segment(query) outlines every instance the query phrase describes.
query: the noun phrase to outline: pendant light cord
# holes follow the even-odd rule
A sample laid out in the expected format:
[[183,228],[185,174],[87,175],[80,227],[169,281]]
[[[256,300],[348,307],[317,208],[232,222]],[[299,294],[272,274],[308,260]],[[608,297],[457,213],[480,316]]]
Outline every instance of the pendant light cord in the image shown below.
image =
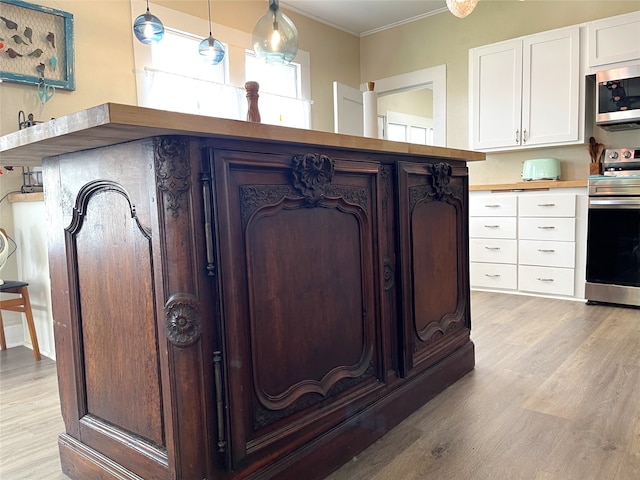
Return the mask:
[[211,14],[211,0],[208,0],[208,14],[210,30],[210,36],[212,36],[212,31]]

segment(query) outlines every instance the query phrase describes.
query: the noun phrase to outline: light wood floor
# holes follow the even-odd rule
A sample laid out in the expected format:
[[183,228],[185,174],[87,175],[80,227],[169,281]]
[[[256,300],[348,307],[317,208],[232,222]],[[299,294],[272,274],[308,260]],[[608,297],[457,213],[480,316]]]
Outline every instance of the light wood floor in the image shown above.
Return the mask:
[[[588,306],[583,303],[521,296],[472,292],[473,339],[476,346],[476,369],[427,404],[363,453],[330,476],[329,480],[640,480],[640,309]],[[63,428],[58,406],[55,366],[49,359],[35,364],[30,350],[19,348],[0,353],[0,480],[62,480],[55,437]]]

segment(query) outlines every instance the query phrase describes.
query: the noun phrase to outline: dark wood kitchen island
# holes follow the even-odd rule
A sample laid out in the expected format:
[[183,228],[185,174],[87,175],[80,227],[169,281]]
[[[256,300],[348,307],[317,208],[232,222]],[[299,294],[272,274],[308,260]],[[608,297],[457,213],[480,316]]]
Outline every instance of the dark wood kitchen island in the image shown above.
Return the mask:
[[468,260],[468,181],[466,161],[484,160],[484,154],[166,112],[114,104],[106,104],[0,137],[1,165],[43,165],[59,390],[66,431],[58,437],[63,470],[72,479],[320,479],[354,456],[475,366],[471,339]]

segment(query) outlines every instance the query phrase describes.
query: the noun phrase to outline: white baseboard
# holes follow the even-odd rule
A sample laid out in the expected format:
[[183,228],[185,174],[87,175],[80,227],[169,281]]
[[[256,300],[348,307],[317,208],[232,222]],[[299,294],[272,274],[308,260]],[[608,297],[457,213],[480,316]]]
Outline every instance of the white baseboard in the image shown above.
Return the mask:
[[4,329],[7,348],[10,348],[24,345],[25,341],[23,328],[22,324],[17,325],[4,326]]
[[[7,349],[15,347],[24,346],[33,350],[30,339],[25,339],[23,325],[11,325],[4,327]],[[47,346],[39,345],[41,355],[54,360],[56,359],[55,350],[47,348]]]

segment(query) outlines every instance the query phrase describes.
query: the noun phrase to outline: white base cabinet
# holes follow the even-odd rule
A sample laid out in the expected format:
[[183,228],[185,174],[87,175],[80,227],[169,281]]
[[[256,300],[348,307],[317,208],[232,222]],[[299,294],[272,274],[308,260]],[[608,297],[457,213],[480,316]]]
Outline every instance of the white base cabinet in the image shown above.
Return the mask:
[[586,255],[586,189],[558,189],[552,193],[528,192],[513,192],[495,193],[475,191],[470,193],[470,277],[472,289],[477,289],[559,297],[584,298],[584,290]]
[[573,296],[574,292],[574,270],[565,268],[540,267],[532,266],[520,265],[518,269],[518,287],[519,291],[546,294]]
[[517,197],[513,195],[501,196],[486,195],[486,196],[470,196],[469,210],[470,214],[469,228],[470,234],[470,278],[471,286],[492,289],[504,289],[513,290],[517,289]]
[[519,197],[518,226],[518,290],[536,293],[574,296],[575,241],[576,235],[576,195],[556,195],[531,195]]

